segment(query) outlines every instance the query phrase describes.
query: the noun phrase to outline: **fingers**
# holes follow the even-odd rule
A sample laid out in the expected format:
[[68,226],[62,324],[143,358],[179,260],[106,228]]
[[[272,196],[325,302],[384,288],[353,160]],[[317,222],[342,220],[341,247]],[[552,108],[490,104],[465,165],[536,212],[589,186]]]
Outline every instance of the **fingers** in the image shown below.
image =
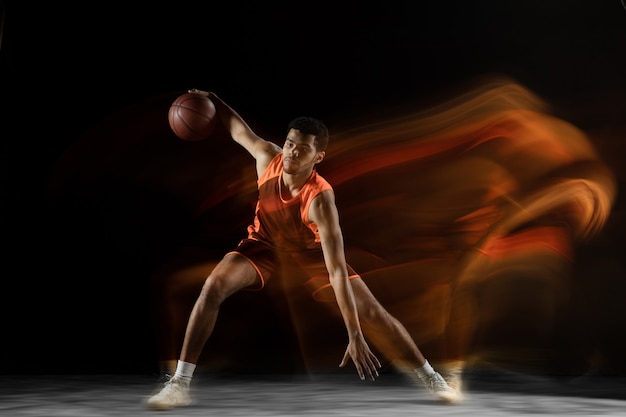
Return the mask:
[[188,90],[188,93],[201,95],[203,96],[207,96],[210,94],[207,92],[202,90],[194,89],[196,88]]
[[367,362],[367,369],[368,375],[370,380],[374,381],[379,375],[377,369],[381,366],[377,358],[372,353],[371,357],[368,357]]
[[381,366],[380,362],[376,356],[368,349],[365,351],[360,353],[352,352],[349,345],[344,354],[343,358],[339,366],[343,368],[351,357],[358,374],[361,380],[366,380],[366,374],[368,378],[373,381],[379,376],[378,370]]
[[349,353],[346,349],[346,352],[345,352],[342,360],[339,366],[339,367],[343,367],[347,364],[348,360],[350,357]]
[[367,349],[362,360],[360,361],[365,369],[370,380],[374,381],[379,374],[377,369],[381,367],[380,362],[375,354],[368,349]]
[[[374,356],[374,360],[370,359],[369,358],[361,361],[353,358],[353,362],[355,366],[358,375],[361,380],[365,380],[367,375],[367,378],[373,381],[375,381],[379,374],[377,369],[380,365],[377,366],[378,361]],[[347,362],[347,358],[345,358],[340,365],[340,367],[344,367]]]
[[355,365],[357,372],[358,375],[361,380],[365,380],[365,375],[363,371],[363,369],[359,364],[355,362]]
[[[353,358],[353,362],[356,368],[357,372],[358,375],[361,380],[365,380],[365,375],[363,371],[363,369],[359,362]],[[349,349],[347,349],[339,366],[340,367],[344,367],[348,362],[352,355],[350,354]]]
[[376,366],[375,365],[376,370],[377,368],[381,368],[382,366],[378,358],[374,355],[371,356],[373,356],[373,360]]
[[378,377],[378,371],[373,367],[371,363],[369,364],[365,364],[365,366],[363,366],[355,361],[355,366],[357,370],[357,372],[361,380],[365,380],[365,373],[363,368],[365,368],[365,370],[367,374],[368,379],[375,381],[376,377]]

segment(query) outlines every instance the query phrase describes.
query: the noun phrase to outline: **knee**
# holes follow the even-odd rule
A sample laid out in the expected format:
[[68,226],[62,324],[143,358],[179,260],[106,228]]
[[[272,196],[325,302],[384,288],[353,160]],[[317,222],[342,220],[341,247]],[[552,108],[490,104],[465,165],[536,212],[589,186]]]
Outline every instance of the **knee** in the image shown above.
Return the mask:
[[391,317],[389,313],[385,310],[383,306],[378,303],[370,303],[364,306],[360,310],[360,318],[363,323],[372,325],[376,323],[380,323],[382,321],[388,321]]
[[213,275],[209,275],[211,276],[207,277],[202,287],[199,297],[203,300],[208,303],[215,304],[221,304],[227,297],[227,295],[221,278]]

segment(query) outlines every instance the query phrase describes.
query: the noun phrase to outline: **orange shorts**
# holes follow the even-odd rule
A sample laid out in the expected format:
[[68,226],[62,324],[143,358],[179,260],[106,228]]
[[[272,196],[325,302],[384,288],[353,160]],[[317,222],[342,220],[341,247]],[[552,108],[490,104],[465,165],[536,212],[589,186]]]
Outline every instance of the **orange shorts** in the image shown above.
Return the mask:
[[[261,290],[269,280],[281,274],[288,286],[304,285],[317,301],[334,301],[334,294],[330,284],[328,272],[321,247],[297,251],[284,251],[278,250],[264,242],[247,238],[240,241],[236,248],[230,252],[242,256],[249,261],[256,270],[261,282],[258,286],[246,288],[250,290]],[[351,266],[347,265],[349,279],[360,277]]]

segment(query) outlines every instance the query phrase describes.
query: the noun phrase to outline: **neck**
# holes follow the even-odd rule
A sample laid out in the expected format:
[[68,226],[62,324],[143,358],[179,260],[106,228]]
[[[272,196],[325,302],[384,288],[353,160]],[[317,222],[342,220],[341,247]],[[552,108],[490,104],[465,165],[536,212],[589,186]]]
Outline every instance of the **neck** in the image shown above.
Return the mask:
[[288,195],[295,196],[310,177],[313,171],[312,170],[306,173],[288,174],[283,171],[282,174],[283,193]]

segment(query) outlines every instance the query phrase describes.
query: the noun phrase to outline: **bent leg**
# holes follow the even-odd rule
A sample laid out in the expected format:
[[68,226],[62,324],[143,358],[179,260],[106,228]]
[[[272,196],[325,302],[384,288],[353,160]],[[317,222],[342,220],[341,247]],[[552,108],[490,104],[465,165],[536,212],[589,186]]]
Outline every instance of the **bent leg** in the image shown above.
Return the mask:
[[256,269],[244,257],[234,254],[228,254],[220,261],[206,279],[192,310],[187,325],[180,358],[181,361],[197,364],[203,349],[214,329],[220,307],[223,301],[236,292],[254,284],[259,280]]
[[195,301],[207,277],[219,261],[214,252],[201,248],[190,247],[182,248],[156,270],[151,277],[152,293],[153,324],[156,344],[155,348],[156,358],[161,375],[173,375],[183,339],[187,322]]

